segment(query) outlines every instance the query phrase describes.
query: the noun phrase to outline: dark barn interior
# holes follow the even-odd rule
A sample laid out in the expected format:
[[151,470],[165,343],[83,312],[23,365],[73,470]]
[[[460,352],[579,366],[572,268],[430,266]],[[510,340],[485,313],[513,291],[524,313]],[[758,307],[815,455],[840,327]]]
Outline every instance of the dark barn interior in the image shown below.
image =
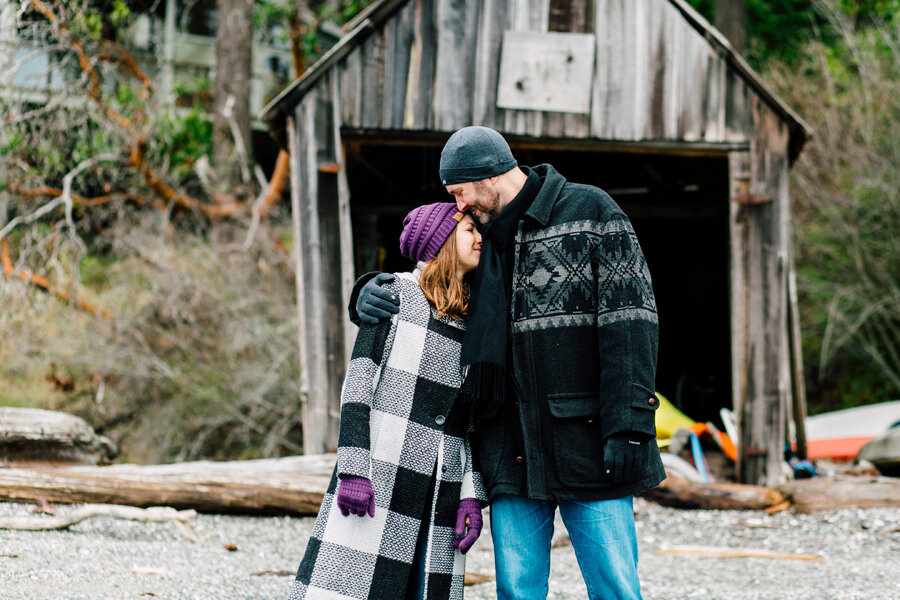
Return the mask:
[[[718,409],[731,406],[729,283],[728,164],[725,156],[599,151],[592,148],[561,149],[510,142],[517,159],[523,164],[550,163],[570,181],[593,184],[607,191],[631,219],[649,264],[654,283],[660,319],[660,343],[656,389],[694,420],[718,420]],[[398,241],[404,215],[417,205],[451,199],[437,179],[441,142],[374,141],[345,138],[356,276],[372,270],[394,271],[407,270],[412,266],[399,254]]]

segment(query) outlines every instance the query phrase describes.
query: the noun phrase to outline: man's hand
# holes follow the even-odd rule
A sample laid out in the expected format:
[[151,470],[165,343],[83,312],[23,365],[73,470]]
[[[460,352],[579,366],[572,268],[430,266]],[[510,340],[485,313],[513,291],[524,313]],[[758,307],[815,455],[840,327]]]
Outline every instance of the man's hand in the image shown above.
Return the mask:
[[640,471],[645,454],[642,447],[646,442],[641,440],[637,434],[622,433],[611,436],[604,445],[604,468],[607,479],[615,483],[620,483],[634,480]]
[[370,480],[363,477],[347,475],[340,479],[337,495],[337,505],[344,517],[352,514],[363,517],[367,514],[373,518],[375,512],[374,491]]
[[480,535],[483,525],[483,521],[480,502],[473,498],[465,498],[460,501],[457,513],[457,517],[456,526],[454,531],[456,538],[452,543],[452,547],[460,550],[462,554],[466,554]]
[[380,273],[363,286],[360,292],[356,307],[360,322],[368,324],[376,324],[380,321],[391,318],[393,314],[398,313],[400,300],[395,294],[381,287],[382,284],[394,281],[395,277],[390,273]]

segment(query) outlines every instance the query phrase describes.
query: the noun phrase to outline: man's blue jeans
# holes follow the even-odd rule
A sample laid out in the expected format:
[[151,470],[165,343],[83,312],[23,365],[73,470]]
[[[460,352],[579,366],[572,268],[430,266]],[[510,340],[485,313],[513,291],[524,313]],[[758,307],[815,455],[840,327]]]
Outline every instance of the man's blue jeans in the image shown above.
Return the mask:
[[[637,571],[638,553],[633,511],[633,497],[628,497],[611,500],[586,502],[564,501],[559,503],[560,514],[567,529],[591,599],[606,599],[639,600],[641,596]],[[551,537],[553,532],[556,502],[538,501],[510,495],[502,495],[493,500],[489,511],[496,566],[498,600],[546,600],[550,568]]]

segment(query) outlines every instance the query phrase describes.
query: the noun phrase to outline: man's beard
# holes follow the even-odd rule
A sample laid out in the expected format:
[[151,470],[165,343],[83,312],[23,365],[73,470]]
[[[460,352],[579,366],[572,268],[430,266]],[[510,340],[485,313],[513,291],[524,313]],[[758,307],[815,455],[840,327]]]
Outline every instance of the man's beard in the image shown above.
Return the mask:
[[478,211],[477,219],[482,225],[486,225],[496,218],[501,211],[499,193],[493,193],[489,186],[484,181],[474,181],[474,189],[477,195],[477,200],[474,206]]

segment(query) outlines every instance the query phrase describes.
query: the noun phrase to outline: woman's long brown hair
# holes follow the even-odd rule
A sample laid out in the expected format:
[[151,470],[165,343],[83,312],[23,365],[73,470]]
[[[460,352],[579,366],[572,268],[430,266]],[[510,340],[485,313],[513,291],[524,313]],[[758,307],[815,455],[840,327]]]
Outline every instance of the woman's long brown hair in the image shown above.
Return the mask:
[[460,279],[456,277],[458,259],[457,254],[456,233],[455,228],[434,259],[428,262],[420,275],[420,285],[426,297],[435,308],[439,317],[449,317],[455,320],[468,319],[468,308],[469,286],[467,278]]

